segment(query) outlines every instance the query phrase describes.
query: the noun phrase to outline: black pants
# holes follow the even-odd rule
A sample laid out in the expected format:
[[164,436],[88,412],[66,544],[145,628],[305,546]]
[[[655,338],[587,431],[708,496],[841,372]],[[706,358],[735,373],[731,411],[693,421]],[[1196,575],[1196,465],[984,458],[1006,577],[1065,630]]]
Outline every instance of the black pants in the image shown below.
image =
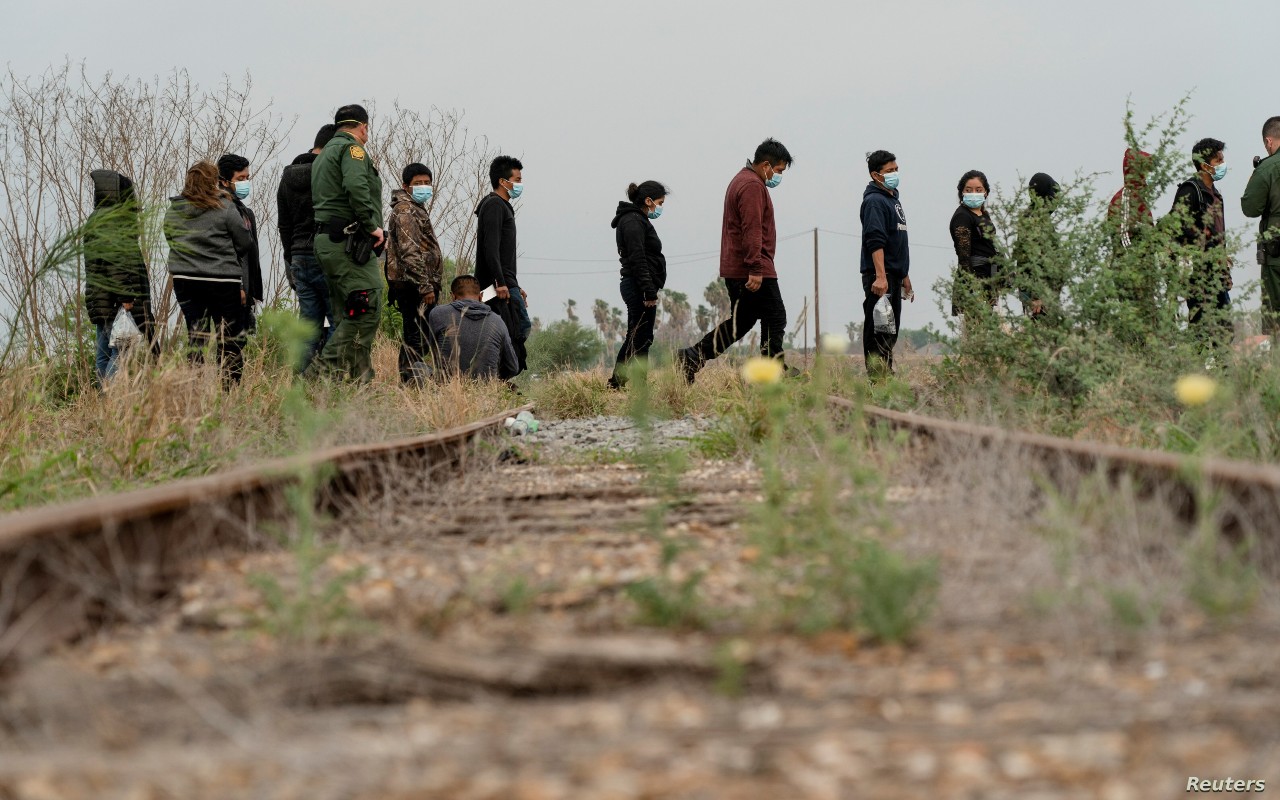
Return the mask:
[[1229,315],[1230,303],[1229,291],[1214,285],[1200,286],[1193,283],[1190,293],[1186,300],[1189,314],[1189,326],[1206,345],[1214,348],[1229,347],[1233,339],[1234,329]]
[[625,365],[635,358],[646,358],[653,343],[657,311],[656,306],[650,307],[645,305],[643,293],[632,278],[622,278],[620,285],[620,292],[627,311],[627,333],[618,353],[610,383],[616,387],[626,384]]
[[893,370],[893,353],[901,323],[901,286],[903,276],[892,272],[886,272],[888,287],[887,293],[894,315],[895,324],[892,333],[876,333],[874,323],[873,310],[880,297],[870,290],[875,278],[875,272],[862,274],[864,293],[864,319],[863,336],[864,358],[868,374],[874,375],[885,368],[891,374]]
[[747,291],[745,279],[725,279],[731,305],[730,317],[725,320],[692,348],[702,362],[716,358],[751,331],[758,321],[761,326],[761,355],[781,359],[783,354],[783,341],[787,318],[777,278],[766,278],[755,292]]
[[402,341],[399,352],[398,365],[402,381],[409,381],[414,377],[410,367],[416,362],[426,362],[430,353],[430,342],[427,317],[435,306],[435,302],[426,306],[421,316],[418,311],[422,301],[420,288],[417,284],[407,281],[393,281],[388,284],[391,304],[399,311],[402,318]]
[[211,341],[215,342],[219,363],[230,380],[239,381],[242,375],[243,363],[242,351],[248,327],[250,311],[241,300],[241,287],[240,283],[189,280],[178,277],[173,280],[174,291],[182,313],[191,344],[201,349]]

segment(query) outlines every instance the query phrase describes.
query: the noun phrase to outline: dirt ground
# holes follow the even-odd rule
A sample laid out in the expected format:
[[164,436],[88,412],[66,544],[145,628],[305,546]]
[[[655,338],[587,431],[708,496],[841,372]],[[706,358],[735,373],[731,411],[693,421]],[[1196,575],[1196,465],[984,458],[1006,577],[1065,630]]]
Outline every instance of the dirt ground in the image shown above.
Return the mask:
[[[942,583],[937,611],[912,645],[881,646],[843,632],[807,637],[763,632],[749,622],[763,583],[747,530],[759,480],[751,464],[697,461],[684,479],[697,496],[669,512],[666,529],[697,544],[679,560],[680,569],[704,569],[703,601],[714,617],[708,631],[682,632],[640,627],[624,585],[655,572],[662,543],[642,524],[653,499],[640,470],[624,463],[510,463],[474,472],[456,484],[425,486],[404,479],[394,492],[326,523],[324,539],[335,546],[317,580],[362,570],[341,592],[361,617],[338,642],[304,647],[271,634],[250,575],[273,575],[287,589],[297,581],[297,560],[286,551],[211,558],[145,625],[117,627],[24,666],[0,695],[0,797],[5,800],[211,798],[515,798],[520,800],[658,798],[1096,798],[1130,800],[1184,796],[1189,778],[1260,780],[1280,792],[1280,690],[1274,644],[1280,631],[1280,603],[1271,577],[1252,611],[1222,622],[1176,596],[1177,523],[1122,496],[1116,518],[1098,523],[1084,503],[1048,509],[1024,470],[950,452],[911,452],[888,465],[889,543],[909,553],[938,557]],[[1163,598],[1155,623],[1133,629],[1109,621],[1099,593],[1128,580]],[[1065,514],[1082,530],[1069,566],[1044,527]]]

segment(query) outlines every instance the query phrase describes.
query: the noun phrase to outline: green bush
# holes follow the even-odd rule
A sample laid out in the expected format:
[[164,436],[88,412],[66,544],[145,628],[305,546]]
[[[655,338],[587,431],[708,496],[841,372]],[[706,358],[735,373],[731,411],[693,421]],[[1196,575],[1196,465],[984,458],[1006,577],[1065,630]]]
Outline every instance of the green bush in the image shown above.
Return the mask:
[[567,370],[581,370],[599,364],[603,354],[604,345],[596,333],[575,321],[561,319],[532,334],[527,341],[528,365],[531,372],[546,373]]

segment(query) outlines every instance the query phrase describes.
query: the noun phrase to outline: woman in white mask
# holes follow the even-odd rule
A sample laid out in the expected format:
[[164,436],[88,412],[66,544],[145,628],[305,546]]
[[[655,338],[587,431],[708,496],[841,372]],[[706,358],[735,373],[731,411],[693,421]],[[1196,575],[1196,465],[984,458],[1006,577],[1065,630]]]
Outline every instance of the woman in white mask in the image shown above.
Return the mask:
[[973,169],[962,176],[957,187],[960,204],[950,220],[949,229],[957,257],[957,268],[953,276],[952,299],[952,315],[957,316],[972,312],[983,299],[993,309],[1000,293],[994,260],[996,253],[996,230],[985,205],[991,189],[984,173]]

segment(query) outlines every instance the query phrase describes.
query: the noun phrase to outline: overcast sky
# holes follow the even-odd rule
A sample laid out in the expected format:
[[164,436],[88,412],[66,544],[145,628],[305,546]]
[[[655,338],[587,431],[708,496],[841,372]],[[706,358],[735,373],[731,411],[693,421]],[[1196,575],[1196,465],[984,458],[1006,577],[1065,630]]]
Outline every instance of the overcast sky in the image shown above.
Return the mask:
[[[719,227],[725,186],[763,137],[778,137],[797,160],[773,194],[780,238],[817,228],[856,233],[867,151],[884,147],[898,155],[912,246],[912,275],[920,298],[904,311],[904,328],[943,321],[931,286],[954,264],[946,225],[956,205],[955,184],[964,170],[980,169],[1006,189],[1038,170],[1063,179],[1079,171],[1115,172],[1100,188],[1118,189],[1126,98],[1145,119],[1194,91],[1186,146],[1204,135],[1224,139],[1231,172],[1221,184],[1231,227],[1243,227],[1238,201],[1261,145],[1260,124],[1280,109],[1272,75],[1280,7],[1274,0],[1233,0],[1227,3],[1076,0],[1072,2],[789,2],[662,0],[644,3],[388,0],[360,5],[335,1],[182,3],[169,0],[44,0],[8,6],[0,33],[0,52],[17,73],[36,73],[66,58],[85,61],[90,71],[148,77],[184,66],[203,86],[250,71],[258,101],[273,98],[278,112],[299,118],[287,153],[301,152],[338,105],[362,99],[465,110],[468,124],[526,164],[519,220],[520,270],[534,316],[557,319],[570,296],[586,307],[599,296],[618,306],[616,249],[609,221],[628,181],[655,178],[674,189],[657,228],[669,257],[669,287],[689,293],[695,307],[718,268]],[[861,313],[856,238],[823,233],[821,239],[823,329],[838,330]],[[776,262],[791,320],[812,291],[812,236],[781,241]],[[1236,267],[1236,283],[1258,279],[1252,259]],[[275,187],[257,187],[255,202],[271,202]]]

